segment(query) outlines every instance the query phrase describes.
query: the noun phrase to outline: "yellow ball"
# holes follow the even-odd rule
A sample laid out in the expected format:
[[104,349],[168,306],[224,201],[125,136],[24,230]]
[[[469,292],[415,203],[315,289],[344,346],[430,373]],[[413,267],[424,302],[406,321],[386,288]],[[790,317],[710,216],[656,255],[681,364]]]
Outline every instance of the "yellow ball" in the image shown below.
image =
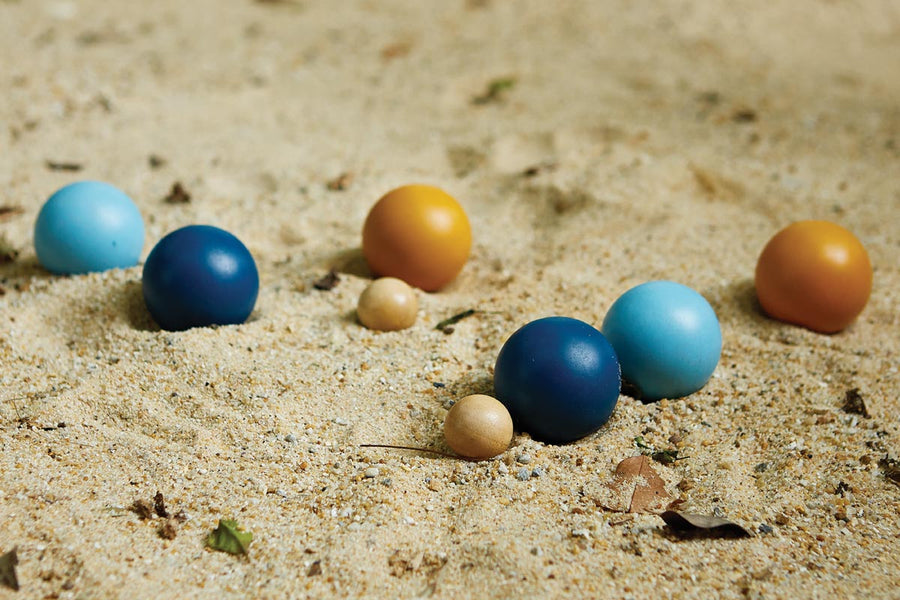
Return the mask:
[[451,282],[463,268],[468,258],[472,241],[471,227],[467,216],[460,204],[442,189],[426,185],[406,185],[390,191],[373,206],[365,221],[362,234],[362,247],[364,256],[372,271],[379,275],[397,277],[428,292],[436,291]]
[[458,454],[466,458],[479,459],[491,458],[500,454],[508,448],[513,436],[513,424],[511,416],[505,406],[496,399],[486,395],[477,394],[463,397],[452,407],[445,418],[444,433],[447,444]]
[[417,316],[418,302],[415,291],[402,280],[390,277],[385,277],[376,280],[369,284],[360,296],[357,306],[357,315],[360,322],[367,328],[382,331],[393,331],[408,328],[414,324]]

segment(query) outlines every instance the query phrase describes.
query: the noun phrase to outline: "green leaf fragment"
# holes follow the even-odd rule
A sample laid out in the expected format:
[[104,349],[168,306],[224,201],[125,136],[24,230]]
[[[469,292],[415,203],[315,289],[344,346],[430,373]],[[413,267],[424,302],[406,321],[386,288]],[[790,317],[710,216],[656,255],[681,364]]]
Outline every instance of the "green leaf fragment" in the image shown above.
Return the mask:
[[206,541],[206,545],[215,550],[237,555],[242,554],[246,555],[249,546],[253,538],[252,532],[242,531],[236,520],[224,519],[220,519],[218,527],[209,534]]
[[482,94],[473,98],[472,102],[477,105],[486,104],[500,99],[502,94],[514,87],[517,81],[515,77],[504,77],[492,80],[488,83],[486,91]]
[[452,333],[452,326],[456,324],[460,321],[473,315],[477,312],[475,309],[468,309],[441,321],[435,326],[435,329],[447,333]]

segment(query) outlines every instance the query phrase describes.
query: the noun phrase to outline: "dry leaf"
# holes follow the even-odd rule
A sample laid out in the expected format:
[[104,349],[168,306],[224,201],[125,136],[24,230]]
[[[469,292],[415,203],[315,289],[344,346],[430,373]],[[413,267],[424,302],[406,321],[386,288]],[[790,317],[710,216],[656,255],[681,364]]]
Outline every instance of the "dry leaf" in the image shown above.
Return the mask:
[[858,388],[854,388],[846,391],[842,410],[848,413],[854,414],[858,414],[866,418],[870,418],[870,414],[867,409],[865,402]]
[[177,528],[174,523],[174,519],[168,519],[157,529],[157,533],[161,538],[169,540],[173,540],[177,535]]
[[730,538],[751,537],[751,533],[739,525],[726,519],[710,515],[705,515],[668,510],[659,515],[672,530],[682,534],[692,534],[707,537],[717,537]]
[[153,516],[153,507],[148,501],[139,499],[134,501],[130,508],[132,512],[136,513],[141,520],[151,519]]
[[314,560],[311,564],[307,571],[307,576],[309,577],[318,576],[322,574],[321,560]]
[[165,202],[171,204],[181,204],[190,202],[191,196],[186,190],[180,182],[176,181],[173,185],[168,195],[162,200]]
[[12,548],[14,549],[0,556],[0,583],[14,590],[19,591],[19,585],[15,568],[18,563],[17,552],[17,548]]
[[316,289],[326,291],[330,290],[336,287],[340,281],[340,277],[334,269],[332,269],[324,276],[314,282],[313,285]]
[[630,490],[630,498],[626,512],[632,513],[639,512],[651,512],[654,507],[661,508],[670,495],[666,490],[664,481],[653,468],[649,457],[642,455],[628,458],[620,462],[616,468],[613,482],[608,486],[619,496],[625,491]]
[[164,497],[162,493],[158,491],[154,497],[154,511],[156,515],[162,518],[167,518],[170,516],[166,508],[165,503]]
[[894,459],[888,455],[887,455],[878,462],[886,478],[893,483],[900,485],[900,461]]
[[13,217],[24,213],[24,208],[20,206],[16,205],[2,205],[0,208],[0,221],[4,221],[8,220]]
[[409,41],[400,41],[388,45],[382,48],[381,53],[381,58],[386,61],[401,57],[408,55],[414,45]]
[[348,172],[344,172],[326,183],[327,189],[331,191],[343,191],[349,188],[353,180],[353,174]]

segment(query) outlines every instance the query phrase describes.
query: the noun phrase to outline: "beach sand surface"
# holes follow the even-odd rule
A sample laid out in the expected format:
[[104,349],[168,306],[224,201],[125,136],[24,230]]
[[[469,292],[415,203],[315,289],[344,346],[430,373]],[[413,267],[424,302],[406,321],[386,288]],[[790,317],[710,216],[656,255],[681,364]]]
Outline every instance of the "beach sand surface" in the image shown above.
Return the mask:
[[[900,392],[898,324],[900,268],[900,5],[891,0],[778,2],[683,0],[668,3],[579,0],[192,1],[4,0],[0,2],[0,231],[5,243],[0,278],[0,556],[16,548],[19,592],[0,584],[0,600],[43,598],[896,598],[900,555]],[[491,393],[494,361],[506,338],[528,321],[553,314],[574,317],[599,327],[612,302],[630,287],[654,279],[676,280],[701,292],[718,313],[725,345],[710,383],[692,396],[646,404],[623,394],[610,421],[595,434],[565,446],[545,445],[518,431],[509,450],[495,460],[472,462],[422,452],[360,447],[363,443],[404,445],[446,451],[441,424],[452,402],[471,393]],[[156,327],[141,298],[141,267],[63,278],[42,270],[32,246],[34,220],[44,200],[59,187],[81,179],[107,180],[133,197],[147,224],[142,261],[165,233],[192,223],[212,224],[237,234],[255,256],[262,280],[257,306],[246,324],[168,333]],[[420,312],[413,328],[388,334],[367,330],[355,320],[356,299],[372,277],[359,250],[364,217],[380,195],[407,182],[437,185],[458,199],[470,217],[474,241],[470,260],[454,283],[435,293],[419,293]],[[752,274],[762,247],[779,229],[801,218],[834,220],[858,235],[875,267],[872,297],[859,319],[842,333],[827,336],[765,318],[756,302]],[[725,517],[752,534],[738,539],[706,531],[686,539],[660,519],[666,503],[629,513],[629,489],[611,489],[616,464],[641,452],[636,439],[652,449],[677,451],[681,461],[649,463],[679,511]],[[254,536],[246,557],[213,551],[204,542],[221,519],[234,519]],[[160,492],[169,518],[134,510],[135,502],[151,505]],[[468,308],[477,311],[445,333],[434,326]],[[863,399],[866,415],[844,407],[851,389]],[[330,291],[313,285],[333,268],[340,280]],[[176,181],[190,196],[189,202],[166,202]]]

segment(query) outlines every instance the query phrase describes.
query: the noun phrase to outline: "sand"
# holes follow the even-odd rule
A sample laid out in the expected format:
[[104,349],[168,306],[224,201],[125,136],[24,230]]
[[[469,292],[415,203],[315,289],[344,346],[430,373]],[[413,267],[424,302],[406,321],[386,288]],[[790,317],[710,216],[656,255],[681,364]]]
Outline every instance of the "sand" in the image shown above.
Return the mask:
[[[896,2],[640,2],[471,0],[106,2],[99,0],[6,0],[0,3],[0,150],[0,205],[21,209],[0,216],[0,231],[18,255],[0,266],[0,555],[17,547],[19,592],[0,585],[0,598],[650,598],[896,598],[900,552],[900,490],[883,459],[899,456],[898,339],[900,164],[900,9]],[[662,278],[679,281],[703,293],[718,313],[724,337],[723,357],[707,387],[689,397],[645,404],[623,395],[611,420],[598,433],[566,446],[544,445],[520,433],[500,459],[475,463],[425,453],[358,447],[369,442],[446,449],[440,427],[449,406],[464,394],[491,392],[493,361],[507,336],[533,318],[564,314],[599,326],[612,301],[635,284]],[[140,290],[141,267],[73,277],[52,276],[38,265],[32,246],[32,226],[42,202],[61,185],[87,178],[112,182],[136,200],[148,227],[142,260],[163,234],[183,225],[206,222],[232,231],[250,247],[261,272],[260,300],[247,324],[177,332],[159,331],[145,309]],[[471,218],[475,239],[471,259],[458,279],[439,293],[421,294],[418,321],[407,331],[376,334],[355,322],[355,301],[371,277],[359,251],[361,225],[370,206],[387,190],[412,181],[438,185],[459,199]],[[859,320],[831,337],[769,320],[756,305],[751,275],[760,249],[780,227],[806,217],[833,220],[853,231],[866,245],[876,272],[872,297]],[[608,489],[617,463],[638,453],[635,436],[654,449],[676,448],[684,460],[653,466],[681,511],[722,515],[752,533],[748,538],[681,538],[654,512],[628,513]],[[220,519],[235,519],[254,536],[247,557],[212,551],[203,544]],[[159,493],[171,518],[143,518],[129,507]],[[439,321],[469,308],[479,311],[446,334],[433,329]],[[858,389],[870,416],[842,409],[850,389]],[[186,204],[163,201],[176,181],[192,196]],[[334,267],[341,281],[327,292],[312,285]],[[78,172],[49,168],[47,161],[81,166]]]

